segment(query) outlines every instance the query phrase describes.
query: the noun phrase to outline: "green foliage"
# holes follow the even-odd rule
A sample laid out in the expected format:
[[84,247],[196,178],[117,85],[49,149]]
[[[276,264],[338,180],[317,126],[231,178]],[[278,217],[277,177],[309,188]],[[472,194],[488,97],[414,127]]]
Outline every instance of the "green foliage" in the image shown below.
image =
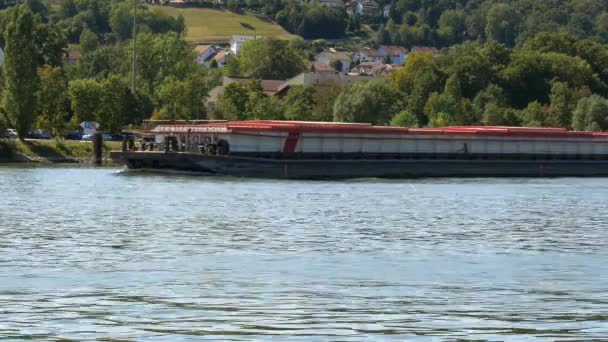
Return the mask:
[[335,121],[350,122],[358,122],[380,124],[387,124],[398,110],[399,106],[398,101],[399,96],[398,92],[385,83],[377,81],[362,81],[354,84],[345,89],[338,97],[335,102],[333,112]]
[[111,74],[104,80],[100,81],[100,95],[98,107],[96,114],[96,118],[103,129],[113,132],[120,131],[123,125],[133,122],[134,114],[135,100],[130,90],[125,82],[119,76]]
[[138,85],[142,86],[148,96],[154,97],[155,90],[159,88],[163,80],[168,77],[172,76],[179,80],[183,80],[198,67],[195,61],[194,53],[187,43],[181,39],[174,33],[162,34],[164,35],[141,34],[137,40],[138,54],[137,58],[138,78]]
[[57,67],[52,67],[48,65],[38,69],[38,73],[40,80],[40,89],[38,93],[38,126],[44,128],[50,129],[55,136],[65,132],[68,120],[68,105],[67,90],[68,84],[61,68]]
[[598,95],[592,95],[591,97],[584,98],[579,101],[573,114],[573,118],[572,125],[574,129],[579,130],[596,131],[608,129],[608,99],[602,97]]
[[527,107],[520,112],[521,122],[522,126],[539,127],[545,125],[546,118],[546,114],[542,106],[539,102],[535,101],[530,103]]
[[76,126],[83,121],[94,121],[96,118],[96,113],[99,107],[99,100],[101,97],[101,86],[99,82],[91,79],[83,79],[81,80],[77,80],[70,82],[68,90],[68,96],[73,113],[72,120],[72,125]]
[[305,65],[303,56],[286,41],[271,39],[253,39],[244,43],[241,49],[239,56],[231,60],[229,69],[232,74],[236,74],[247,77],[261,79],[272,79],[277,80],[290,78],[305,70]]
[[390,122],[391,126],[398,126],[415,127],[419,126],[419,123],[416,114],[409,110],[403,110],[397,114],[392,118]]
[[255,80],[245,84],[232,83],[225,87],[224,92],[220,97],[218,103],[217,114],[224,119],[235,120],[274,119],[283,119],[283,110],[282,105],[277,98],[264,94],[262,87],[260,82]]
[[95,51],[98,47],[99,44],[98,39],[96,34],[91,31],[87,29],[84,29],[80,37],[80,52],[83,54],[88,54]]
[[[307,39],[324,38],[339,38],[343,37],[345,33],[347,20],[345,12],[341,9],[320,5],[314,2],[306,2],[284,1],[284,8],[277,10],[271,6],[264,6],[272,8],[270,14],[274,14],[275,20],[289,32],[299,35]],[[359,26],[356,22],[352,26]]]
[[37,99],[36,95],[40,83],[37,72],[37,58],[36,47],[34,43],[35,25],[35,17],[31,10],[25,5],[19,5],[10,10],[8,20],[4,34],[5,48],[4,47],[5,58],[2,70],[4,83],[2,95],[2,111],[8,124],[17,130],[19,136],[22,140],[29,131],[36,118]]
[[314,120],[313,115],[313,111],[316,104],[315,99],[316,89],[311,86],[294,86],[289,89],[287,95],[283,98],[284,110],[284,115],[287,120]]

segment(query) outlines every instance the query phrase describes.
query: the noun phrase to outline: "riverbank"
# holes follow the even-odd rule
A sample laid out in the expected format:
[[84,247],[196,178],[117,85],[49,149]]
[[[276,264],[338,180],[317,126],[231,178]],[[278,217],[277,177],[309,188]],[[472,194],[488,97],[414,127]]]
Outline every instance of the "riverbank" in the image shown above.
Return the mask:
[[[10,163],[15,162],[56,163],[92,163],[93,147],[92,142],[55,140],[28,140],[24,142],[17,140],[0,140],[0,162]],[[104,142],[103,155],[104,163],[110,163],[109,152],[113,150],[121,150],[121,142],[112,142]]]

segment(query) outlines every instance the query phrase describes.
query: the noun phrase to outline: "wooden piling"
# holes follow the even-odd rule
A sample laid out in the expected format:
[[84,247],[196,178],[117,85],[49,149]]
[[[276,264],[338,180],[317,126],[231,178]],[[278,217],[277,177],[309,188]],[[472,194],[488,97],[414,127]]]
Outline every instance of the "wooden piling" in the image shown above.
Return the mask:
[[96,133],[92,135],[93,149],[93,160],[94,164],[99,165],[103,164],[102,163],[103,141],[103,137],[101,133]]

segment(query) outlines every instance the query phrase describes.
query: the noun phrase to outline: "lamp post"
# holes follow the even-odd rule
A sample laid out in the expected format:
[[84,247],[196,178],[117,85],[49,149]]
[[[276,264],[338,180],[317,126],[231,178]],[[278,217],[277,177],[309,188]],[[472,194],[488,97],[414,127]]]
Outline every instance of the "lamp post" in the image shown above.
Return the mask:
[[134,95],[136,91],[136,57],[137,51],[136,47],[137,35],[137,0],[133,0],[133,7],[134,5],[133,12],[133,52],[132,71],[131,90]]

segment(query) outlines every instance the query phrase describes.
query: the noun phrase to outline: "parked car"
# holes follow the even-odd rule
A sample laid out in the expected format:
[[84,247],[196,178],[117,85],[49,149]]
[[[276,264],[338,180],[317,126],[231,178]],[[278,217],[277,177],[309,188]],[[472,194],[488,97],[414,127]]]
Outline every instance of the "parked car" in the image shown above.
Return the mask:
[[83,136],[83,132],[79,131],[75,131],[68,133],[65,137],[66,140],[82,140]]
[[47,131],[45,130],[38,129],[31,132],[27,135],[27,138],[32,139],[52,139],[52,135]]
[[18,134],[16,130],[14,129],[10,129],[10,128],[5,130],[4,137],[10,139],[14,139],[18,138]]

